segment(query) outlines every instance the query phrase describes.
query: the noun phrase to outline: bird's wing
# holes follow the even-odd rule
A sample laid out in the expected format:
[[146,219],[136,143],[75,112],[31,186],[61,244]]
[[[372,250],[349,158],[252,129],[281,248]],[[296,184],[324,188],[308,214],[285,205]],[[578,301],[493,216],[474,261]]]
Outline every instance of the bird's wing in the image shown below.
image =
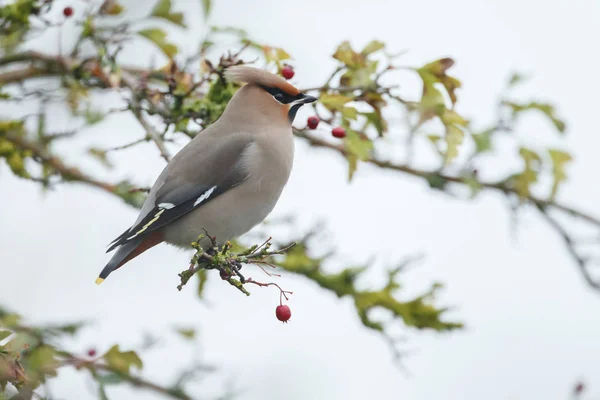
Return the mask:
[[244,152],[253,142],[252,138],[243,134],[233,134],[225,136],[209,135],[200,134],[178,153],[169,164],[159,178],[151,191],[139,217],[133,226],[118,237],[109,245],[108,252],[132,240],[149,234],[216,198],[221,194],[238,185],[247,178],[248,173],[242,161]]

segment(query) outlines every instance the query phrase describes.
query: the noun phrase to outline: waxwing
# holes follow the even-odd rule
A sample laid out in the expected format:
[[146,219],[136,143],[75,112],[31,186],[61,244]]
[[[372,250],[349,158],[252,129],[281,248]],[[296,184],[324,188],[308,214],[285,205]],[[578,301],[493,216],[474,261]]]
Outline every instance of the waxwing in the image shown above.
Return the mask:
[[[242,65],[228,68],[224,74],[226,80],[245,84],[234,95],[219,119],[200,133],[177,153],[160,174],[150,191],[137,219],[133,225],[111,243],[107,251],[117,250],[95,281],[99,285],[108,275],[148,249],[162,242],[188,249],[205,229],[220,244],[244,234],[265,219],[275,206],[290,175],[293,162],[294,149],[292,123],[298,110],[302,105],[316,101],[314,97],[300,93],[298,89],[280,77],[260,69]],[[200,243],[205,249],[211,242],[205,238]]]

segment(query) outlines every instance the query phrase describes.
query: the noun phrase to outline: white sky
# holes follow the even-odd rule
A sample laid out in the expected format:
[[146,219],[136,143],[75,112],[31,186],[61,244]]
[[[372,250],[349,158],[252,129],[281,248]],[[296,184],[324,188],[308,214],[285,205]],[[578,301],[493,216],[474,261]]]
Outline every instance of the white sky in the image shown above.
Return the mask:
[[[406,274],[407,290],[412,294],[436,280],[447,285],[439,304],[455,306],[452,317],[467,322],[467,329],[452,334],[412,333],[406,347],[415,353],[405,361],[413,376],[406,376],[393,365],[388,345],[377,335],[362,328],[348,299],[341,301],[303,279],[285,276],[283,283],[295,293],[290,303],[293,313],[291,323],[283,326],[273,316],[278,297],[276,290],[256,290],[246,299],[226,285],[213,280],[205,292],[211,307],[198,301],[191,286],[177,293],[177,273],[185,267],[190,254],[160,245],[132,262],[98,288],[92,282],[108,258],[104,246],[135,219],[135,210],[108,196],[81,186],[62,186],[45,196],[30,183],[12,178],[5,166],[1,167],[2,181],[0,201],[0,250],[2,254],[0,302],[38,321],[93,319],[97,324],[85,331],[77,344],[82,351],[92,345],[103,351],[117,341],[125,348],[139,344],[145,331],[167,334],[173,324],[199,327],[201,345],[195,353],[172,339],[145,357],[147,375],[161,382],[175,373],[182,359],[201,358],[218,366],[240,391],[239,399],[422,399],[565,399],[578,378],[591,383],[589,398],[600,397],[600,317],[600,295],[586,288],[558,238],[533,212],[522,212],[516,236],[512,236],[506,202],[497,194],[484,195],[471,203],[430,192],[424,183],[409,177],[362,167],[352,184],[345,183],[346,165],[337,158],[298,143],[295,169],[274,216],[296,211],[305,218],[324,217],[328,222],[329,239],[352,265],[354,252],[380,255],[383,263],[423,250],[427,260]],[[545,120],[530,117],[518,134],[528,146],[565,145],[577,158],[569,170],[571,181],[561,191],[560,200],[599,215],[600,191],[596,185],[598,164],[597,97],[600,85],[595,69],[600,62],[594,39],[600,37],[600,2],[589,0],[550,3],[539,0],[448,1],[323,1],[307,0],[300,2],[215,0],[212,24],[245,27],[256,40],[284,47],[295,57],[297,86],[312,86],[325,80],[333,64],[328,58],[339,42],[347,38],[358,48],[375,38],[385,41],[392,51],[410,50],[405,63],[418,65],[446,55],[458,61],[453,71],[463,82],[460,111],[481,123],[492,121],[496,99],[513,69],[533,74],[522,95],[553,100],[569,125],[566,141],[557,141]],[[85,166],[110,178],[130,176],[142,184],[150,184],[164,165],[151,145],[114,158],[119,169],[108,173],[91,162]],[[130,117],[116,116],[79,137],[78,145],[125,143],[143,133]],[[89,383],[67,372],[55,385],[54,395],[70,399],[94,398]],[[175,6],[202,27],[198,1],[178,1]],[[196,393],[204,399],[220,391],[220,380],[210,380]],[[52,115],[54,126],[62,130],[71,126],[59,110]],[[130,390],[109,391],[110,399],[127,399]],[[78,161],[80,152],[69,151],[68,160]],[[135,399],[157,398],[144,392]],[[130,9],[145,2],[129,1]],[[415,87],[407,75],[406,87]],[[185,37],[196,37],[198,28]]]

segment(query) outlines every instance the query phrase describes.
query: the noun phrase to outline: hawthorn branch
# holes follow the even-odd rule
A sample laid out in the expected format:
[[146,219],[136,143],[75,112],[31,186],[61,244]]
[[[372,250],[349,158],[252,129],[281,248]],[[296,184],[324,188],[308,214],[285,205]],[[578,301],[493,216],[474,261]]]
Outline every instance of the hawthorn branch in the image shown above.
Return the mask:
[[134,115],[146,132],[155,144],[159,151],[161,156],[166,162],[170,161],[171,157],[166,147],[161,134],[145,119],[139,99],[136,92],[136,86],[134,82],[124,75],[121,80],[122,84],[131,91],[132,96],[131,101],[131,109]]
[[[94,72],[101,70],[99,60],[92,59],[84,60],[63,56],[53,56],[34,51],[26,51],[21,53],[11,54],[0,58],[0,67],[18,63],[30,62],[28,66],[22,68],[0,73],[0,85],[22,82],[22,81],[33,78],[61,76],[71,74],[79,66],[84,66],[87,71]],[[120,66],[122,71],[138,76],[144,75],[154,79],[166,80],[165,75],[161,72],[130,66]],[[100,80],[94,85],[100,88],[106,88],[111,86]]]
[[174,390],[157,384],[138,376],[134,376],[123,372],[97,360],[98,359],[90,360],[82,359],[70,353],[61,352],[67,356],[62,365],[70,365],[75,367],[76,369],[85,368],[89,369],[93,375],[96,371],[103,371],[115,374],[123,380],[136,387],[143,388],[174,399],[183,400],[191,400],[193,398],[182,392]]
[[[155,383],[138,376],[131,375],[102,361],[102,356],[90,359],[80,357],[68,351],[53,346],[57,364],[53,364],[53,368],[57,370],[62,367],[71,366],[78,370],[84,368],[88,369],[93,376],[97,378],[96,371],[102,371],[114,374],[131,385],[149,390],[167,397],[180,400],[192,400],[192,397],[179,388],[169,388]],[[0,353],[0,373],[0,383],[11,382],[22,393],[24,388],[26,393],[35,394],[30,387],[35,387],[36,373],[29,371],[23,366],[19,359],[9,352]],[[4,327],[0,317],[0,327],[8,329],[17,334],[25,334],[34,338],[36,343],[33,347],[48,345],[55,333],[51,327],[36,327],[18,324]],[[0,309],[1,318],[4,310]]]
[[[177,288],[180,292],[194,274],[202,270],[210,270],[215,269],[219,270],[221,278],[245,294],[251,295],[243,285],[248,283],[263,287],[272,286],[276,286],[287,300],[286,294],[292,294],[292,292],[283,290],[280,286],[273,282],[265,283],[259,282],[251,278],[246,279],[239,271],[243,264],[249,264],[266,263],[268,258],[277,255],[281,255],[286,253],[296,245],[295,242],[276,250],[270,250],[272,238],[268,238],[264,243],[252,246],[241,252],[235,253],[231,251],[232,245],[229,241],[218,247],[215,237],[210,236],[205,230],[205,234],[201,234],[196,241],[192,243],[192,247],[197,250],[190,262],[190,267],[186,270],[182,271],[179,275],[181,281]],[[210,242],[210,247],[206,250],[201,246],[200,242],[207,237]]]
[[117,194],[117,186],[106,182],[101,181],[81,171],[77,168],[67,165],[59,158],[33,142],[9,131],[0,132],[0,137],[4,137],[22,149],[31,152],[32,156],[39,159],[43,164],[47,165],[59,173],[62,178],[67,181],[75,181],[95,187],[111,194]]
[[588,265],[589,260],[580,255],[575,247],[576,243],[566,230],[557,220],[553,218],[543,206],[536,204],[536,207],[544,218],[559,235],[562,239],[568,252],[575,261],[582,276],[589,286],[597,290],[600,290],[600,282],[594,279],[589,272]]
[[[467,185],[467,181],[461,177],[447,175],[437,172],[433,172],[414,168],[404,165],[396,164],[370,157],[366,162],[384,169],[393,170],[424,179],[428,179],[432,177],[437,177],[443,181]],[[537,206],[542,207],[552,207],[573,216],[600,227],[600,219],[594,216],[569,206],[564,205],[555,201],[540,198],[530,194],[525,199]],[[334,144],[309,134],[302,130],[294,129],[294,135],[307,141],[311,146],[325,148],[332,150],[345,157],[348,155],[343,145]],[[502,181],[498,182],[478,182],[484,188],[500,191],[506,194],[510,194],[519,195],[516,189],[507,186],[505,182]]]

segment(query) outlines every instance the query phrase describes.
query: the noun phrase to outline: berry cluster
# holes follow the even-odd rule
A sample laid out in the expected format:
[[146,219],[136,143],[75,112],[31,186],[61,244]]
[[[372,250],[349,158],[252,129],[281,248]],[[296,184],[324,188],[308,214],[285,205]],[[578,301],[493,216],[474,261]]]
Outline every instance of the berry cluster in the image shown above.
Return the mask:
[[[285,65],[281,70],[281,74],[284,78],[289,80],[293,78],[295,74],[293,67],[289,65]],[[346,132],[344,128],[340,127],[334,127],[331,132],[333,137],[338,138],[342,138],[346,137]],[[320,120],[317,116],[310,116],[307,121],[307,125],[309,129],[316,129],[319,124]]]

